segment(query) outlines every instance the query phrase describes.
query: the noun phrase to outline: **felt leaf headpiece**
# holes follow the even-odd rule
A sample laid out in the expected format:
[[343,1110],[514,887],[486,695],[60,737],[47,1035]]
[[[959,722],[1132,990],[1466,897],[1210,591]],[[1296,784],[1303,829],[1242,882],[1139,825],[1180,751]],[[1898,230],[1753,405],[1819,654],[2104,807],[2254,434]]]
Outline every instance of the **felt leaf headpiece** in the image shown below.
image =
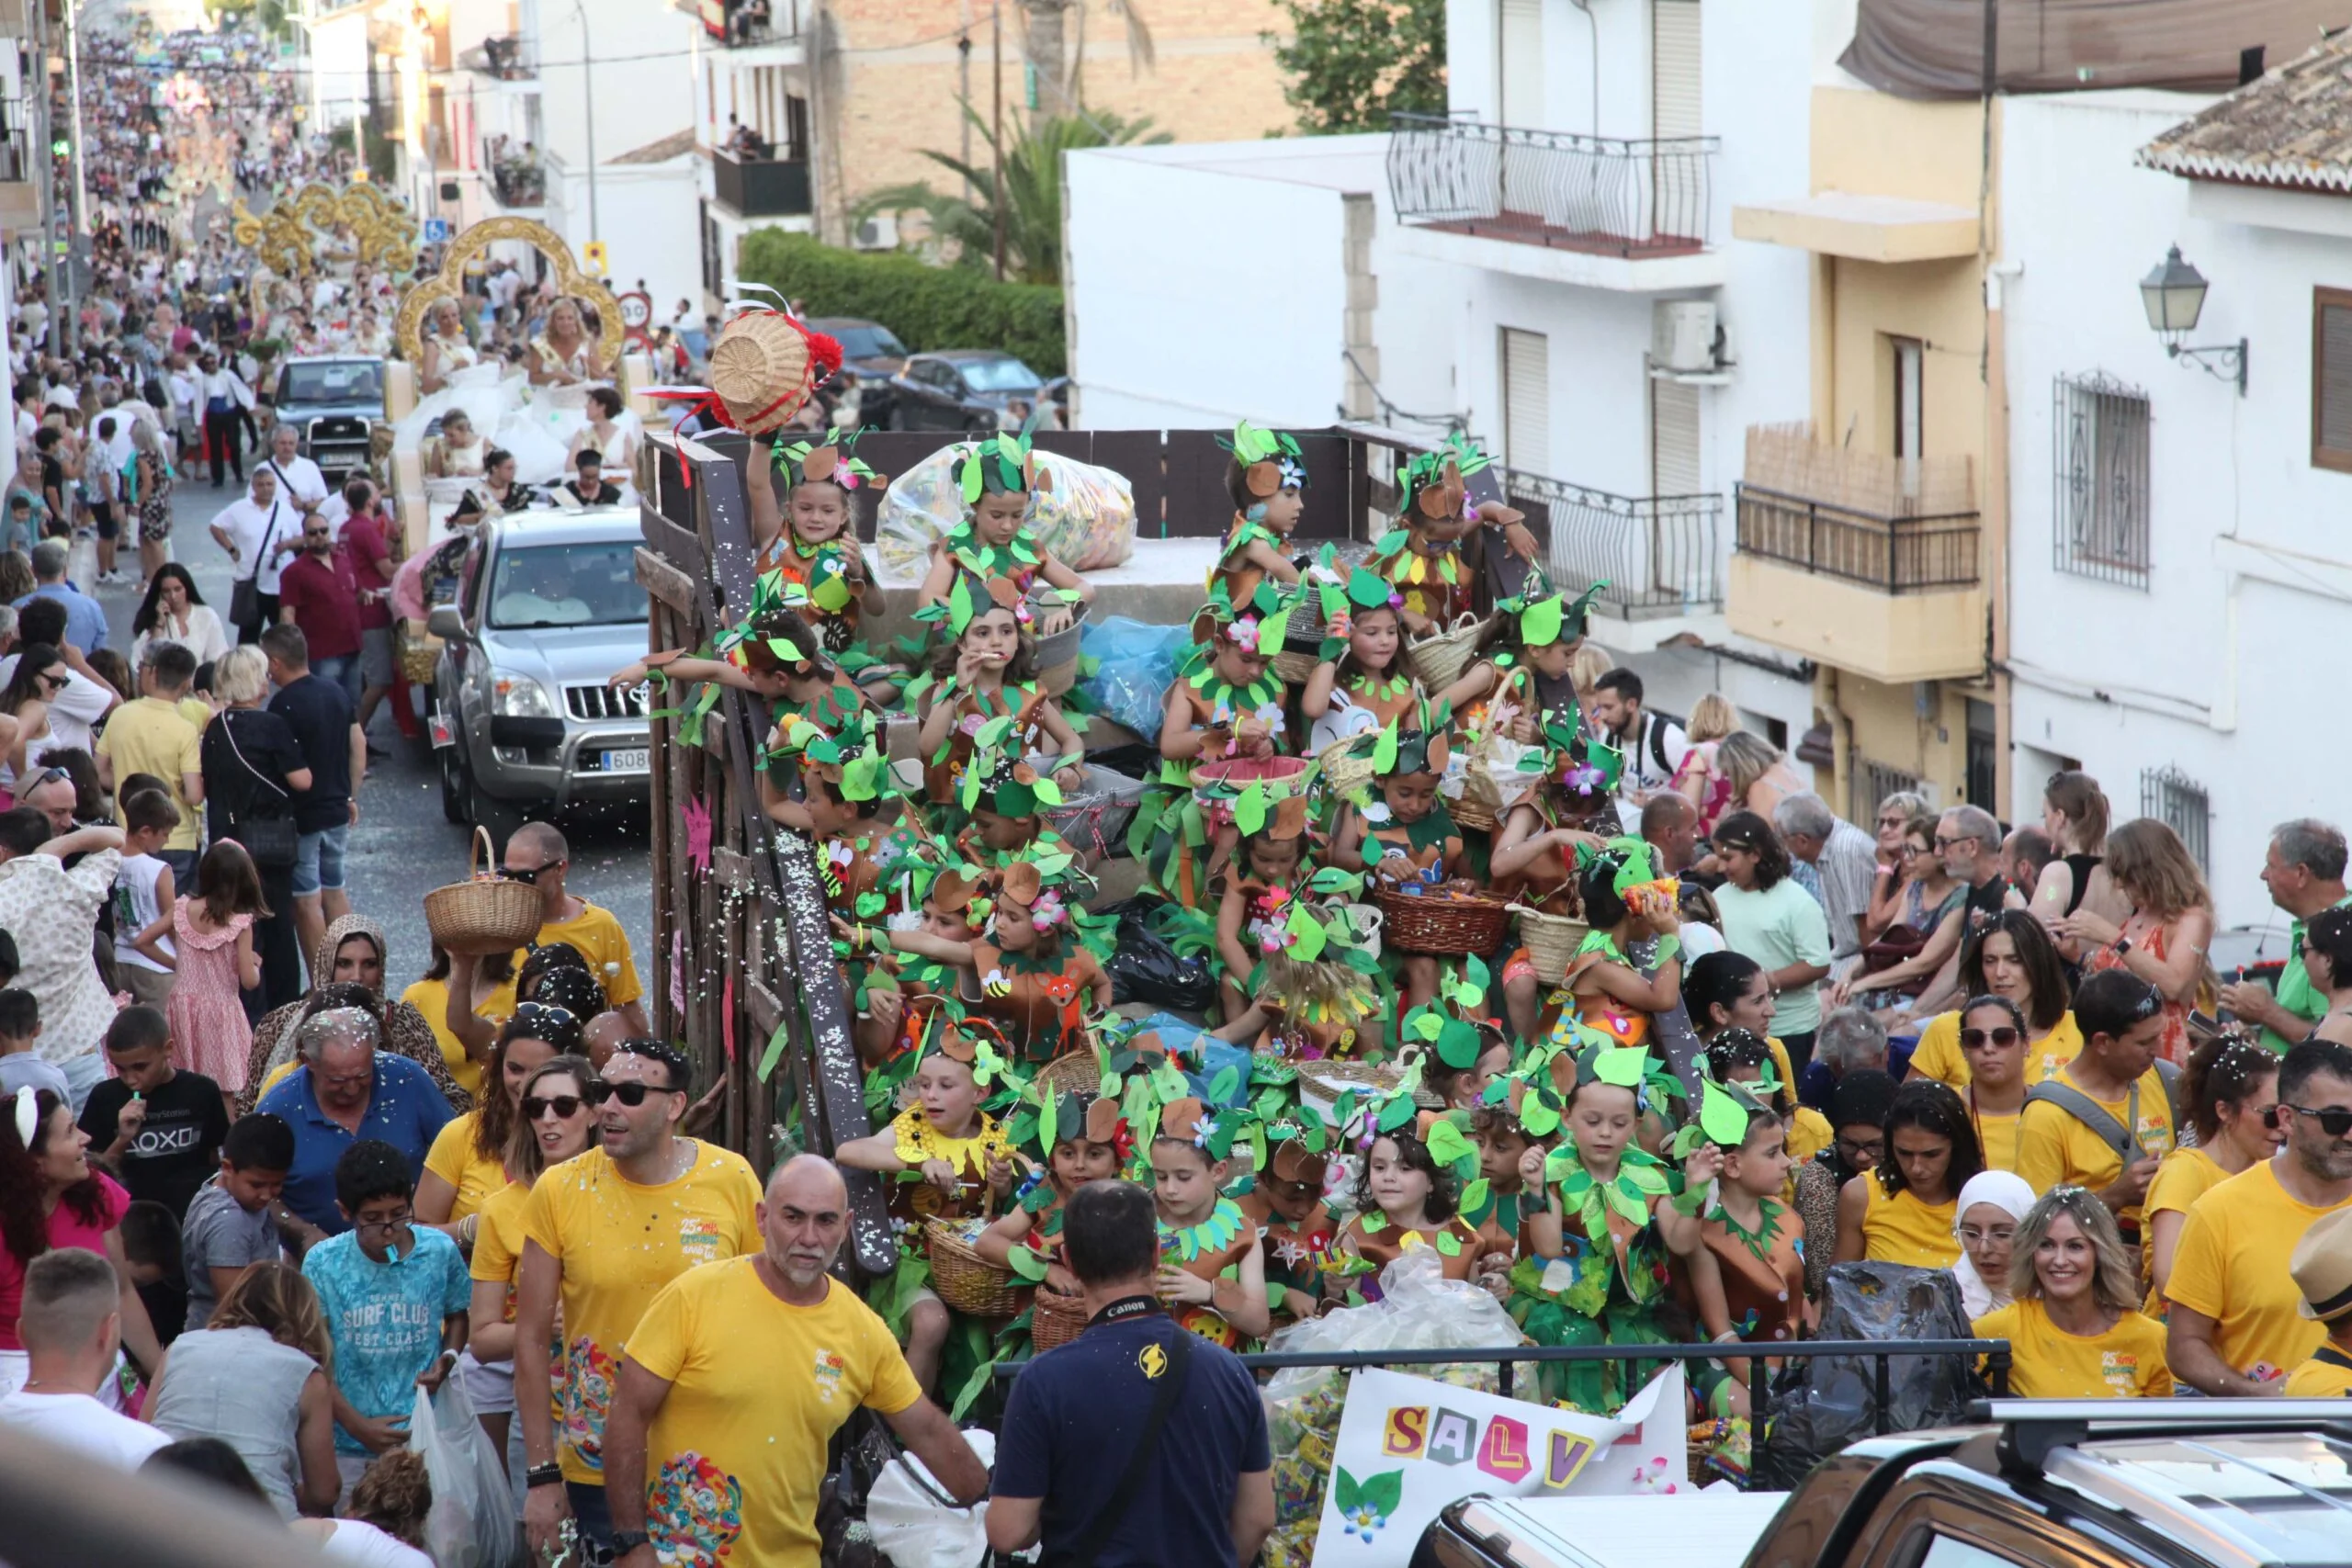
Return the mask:
[[952,637],[960,638],[975,617],[998,607],[1012,610],[1017,620],[1027,622],[1027,604],[1019,588],[1012,580],[1001,577],[989,578],[979,593],[974,593],[972,585],[976,579],[968,572],[958,571],[945,599],[925,605],[911,617],[920,622],[944,624]]
[[1522,650],[1531,650],[1562,642],[1572,642],[1586,636],[1591,605],[1610,584],[1605,581],[1598,582],[1572,601],[1563,592],[1520,600],[1500,601],[1496,607],[1499,613],[1517,615],[1518,642]]
[[1222,1161],[1228,1156],[1247,1114],[1228,1110],[1211,1111],[1197,1098],[1188,1096],[1166,1101],[1161,1107],[1156,1137],[1191,1143],[1202,1150],[1210,1161]]
[[1263,781],[1252,781],[1233,802],[1234,824],[1246,838],[1264,833],[1275,841],[1289,841],[1299,838],[1307,830],[1310,801],[1305,793],[1292,793],[1276,796],[1267,790]]
[[1396,607],[1402,604],[1402,595],[1387,579],[1361,567],[1351,569],[1344,592],[1350,607],[1357,613],[1388,607]]
[[1419,704],[1416,727],[1403,729],[1395,718],[1379,730],[1358,737],[1350,746],[1348,756],[1371,759],[1376,777],[1393,777],[1423,773],[1443,775],[1450,755],[1451,705],[1442,700],[1433,703],[1424,699]]
[[1007,1075],[1012,1053],[1001,1030],[990,1021],[969,1012],[952,998],[928,994],[912,997],[906,1003],[909,1019],[907,1032],[913,1038],[915,1055],[942,1057],[969,1066],[983,1087]]
[[796,723],[785,732],[785,741],[771,751],[797,750],[806,768],[831,786],[844,801],[858,802],[876,799],[888,791],[891,782],[888,761],[872,729],[854,720],[830,735],[793,715]]
[[864,426],[844,435],[838,426],[829,428],[820,440],[801,439],[787,445],[786,432],[779,432],[771,446],[773,466],[786,474],[788,485],[830,481],[846,491],[887,487],[888,479],[854,455],[854,445],[865,433]]
[[1644,1110],[1663,1106],[1665,1100],[1688,1098],[1680,1082],[1667,1066],[1644,1047],[1611,1044],[1589,1047],[1573,1060],[1577,1085],[1596,1082],[1633,1091],[1638,1107]]
[[1544,747],[1540,755],[1532,752],[1520,762],[1522,769],[1541,768],[1552,781],[1570,795],[1590,800],[1604,797],[1615,790],[1625,767],[1624,754],[1605,741],[1592,737],[1555,720],[1544,727]]
[[1399,521],[1452,519],[1464,515],[1465,478],[1488,467],[1491,460],[1469,436],[1456,431],[1440,447],[1417,455],[1408,465],[1400,481]]
[[1036,466],[1029,436],[998,434],[959,449],[951,472],[966,506],[976,506],[985,493],[1029,493],[1051,489],[1050,475]]
[[1267,431],[1244,420],[1238,423],[1230,440],[1217,437],[1217,444],[1232,455],[1248,494],[1261,502],[1286,488],[1305,488],[1307,479],[1303,455],[1295,436],[1286,432]]

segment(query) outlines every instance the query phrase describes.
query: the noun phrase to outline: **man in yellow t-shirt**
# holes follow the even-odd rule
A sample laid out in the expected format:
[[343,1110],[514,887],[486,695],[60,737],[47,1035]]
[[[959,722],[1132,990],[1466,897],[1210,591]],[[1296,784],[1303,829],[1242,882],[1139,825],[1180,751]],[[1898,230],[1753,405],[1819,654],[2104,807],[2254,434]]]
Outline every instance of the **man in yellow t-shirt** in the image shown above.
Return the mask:
[[198,731],[175,705],[194,677],[194,656],[183,644],[156,641],[146,649],[138,676],[143,694],[116,709],[95,743],[101,784],[110,789],[133,773],[149,773],[163,780],[181,818],[161,852],[172,868],[180,892],[192,892],[197,853],[201,844],[200,820],[195,807],[204,800]]
[[[608,910],[569,894],[565,885],[569,851],[567,842],[558,829],[542,822],[526,822],[510,837],[503,858],[504,876],[535,885],[542,899],[542,923],[533,946],[564,942],[579,950],[604,987],[612,1008],[624,1015],[631,1036],[644,1036],[650,1032],[642,1001],[643,989],[626,935],[616,918]],[[520,951],[514,956],[518,969],[526,954]]]
[[[581,1534],[604,1548],[611,1534],[602,1461],[605,1428],[622,1359],[645,1309],[675,1279],[695,1268],[758,1250],[760,1185],[749,1164],[731,1151],[676,1135],[691,1094],[690,1064],[673,1046],[642,1040],[622,1043],[586,1097],[597,1107],[602,1145],[542,1174],[525,1206],[523,1254],[516,1280],[516,1401],[529,1466],[525,1524],[535,1553],[555,1540],[566,1515],[576,1518]],[[555,1386],[548,1348],[560,1303],[565,1342],[560,1438],[549,1407]]]
[[[2170,1082],[2155,1062],[2165,1023],[2161,997],[2153,985],[2122,970],[2109,970],[2089,976],[2076,994],[2074,1013],[2085,1039],[2082,1050],[2051,1081],[2031,1087],[2018,1123],[2016,1172],[2040,1194],[2062,1184],[2092,1190],[2116,1213],[2127,1241],[2136,1242],[2141,1200],[2162,1158],[2177,1143]],[[2093,1107],[2103,1115],[2090,1121],[2083,1113]]]
[[847,1233],[847,1190],[836,1168],[819,1156],[800,1156],[777,1169],[759,1207],[760,1250],[682,1275],[656,1297],[631,1335],[607,1428],[605,1454],[618,1568],[728,1560],[771,1568],[816,1568],[820,1546],[814,1520],[831,1435],[861,1405],[873,1407],[958,1502],[977,1502],[988,1490],[987,1470],[943,1412],[924,1397],[893,1336],[876,1314],[827,1273]]
[[2327,1331],[2307,1314],[2290,1265],[2300,1242],[2321,1218],[2352,1206],[2352,1047],[2311,1040],[2290,1049],[2279,1066],[2278,1114],[2286,1120],[2287,1144],[2275,1156],[2220,1183],[2192,1202],[2179,1237],[2167,1286],[2168,1359],[2177,1378],[2210,1394],[2266,1394],[2319,1348]]
[[2312,1356],[2289,1375],[2284,1393],[2290,1398],[2352,1396],[2352,1209],[2334,1211],[2312,1224],[2296,1246],[2288,1269],[2301,1297],[2301,1314],[2323,1325],[2328,1337]]

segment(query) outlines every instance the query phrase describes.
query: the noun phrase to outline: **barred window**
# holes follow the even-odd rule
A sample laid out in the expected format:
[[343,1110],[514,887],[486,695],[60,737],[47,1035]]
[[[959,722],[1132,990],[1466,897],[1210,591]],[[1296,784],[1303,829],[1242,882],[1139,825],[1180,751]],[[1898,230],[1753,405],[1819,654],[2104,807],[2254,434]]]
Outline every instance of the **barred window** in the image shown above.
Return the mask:
[[2144,589],[2150,562],[2149,401],[2144,392],[2099,373],[2057,378],[2053,407],[2054,457],[2053,566],[2059,570]]
[[2312,462],[2316,468],[2352,472],[2352,291],[2321,288],[2314,289],[2312,327]]
[[2211,874],[2210,846],[2211,814],[2210,796],[2206,788],[2171,767],[2143,771],[2141,777],[2141,815],[2162,820],[2173,829],[2200,869]]
[[1863,757],[1856,752],[1849,773],[1850,783],[1848,818],[1855,823],[1874,824],[1881,803],[1890,795],[1907,792],[1924,795],[1932,806],[1936,793],[1917,773]]

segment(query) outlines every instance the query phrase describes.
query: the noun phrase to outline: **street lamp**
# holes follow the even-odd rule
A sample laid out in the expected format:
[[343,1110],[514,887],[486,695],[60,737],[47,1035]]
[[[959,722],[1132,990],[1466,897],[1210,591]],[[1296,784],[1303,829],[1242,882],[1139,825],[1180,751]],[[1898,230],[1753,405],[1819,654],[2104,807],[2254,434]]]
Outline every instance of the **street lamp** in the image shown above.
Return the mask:
[[2184,259],[2177,245],[2170,246],[2167,256],[2141,281],[2140,288],[2149,325],[2163,339],[2167,355],[2196,364],[2219,379],[2234,383],[2241,397],[2247,391],[2248,341],[2243,337],[2234,344],[2187,347],[2185,340],[2198,323],[2209,288],[2207,278]]

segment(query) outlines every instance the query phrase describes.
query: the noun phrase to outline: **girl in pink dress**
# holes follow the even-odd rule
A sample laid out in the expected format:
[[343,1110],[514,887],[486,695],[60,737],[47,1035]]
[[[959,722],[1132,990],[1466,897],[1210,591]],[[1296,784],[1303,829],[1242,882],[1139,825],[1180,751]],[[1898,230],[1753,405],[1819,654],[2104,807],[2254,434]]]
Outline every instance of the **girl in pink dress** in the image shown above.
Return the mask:
[[156,943],[167,928],[175,942],[176,976],[169,995],[167,1014],[175,1044],[175,1064],[212,1077],[226,1095],[234,1096],[243,1089],[253,1041],[239,990],[260,984],[260,961],[251,931],[254,919],[269,916],[256,868],[244,850],[232,840],[219,840],[206,852],[198,868],[194,894],[178,897],[171,910],[140,933],[138,946],[159,962],[175,963]]

